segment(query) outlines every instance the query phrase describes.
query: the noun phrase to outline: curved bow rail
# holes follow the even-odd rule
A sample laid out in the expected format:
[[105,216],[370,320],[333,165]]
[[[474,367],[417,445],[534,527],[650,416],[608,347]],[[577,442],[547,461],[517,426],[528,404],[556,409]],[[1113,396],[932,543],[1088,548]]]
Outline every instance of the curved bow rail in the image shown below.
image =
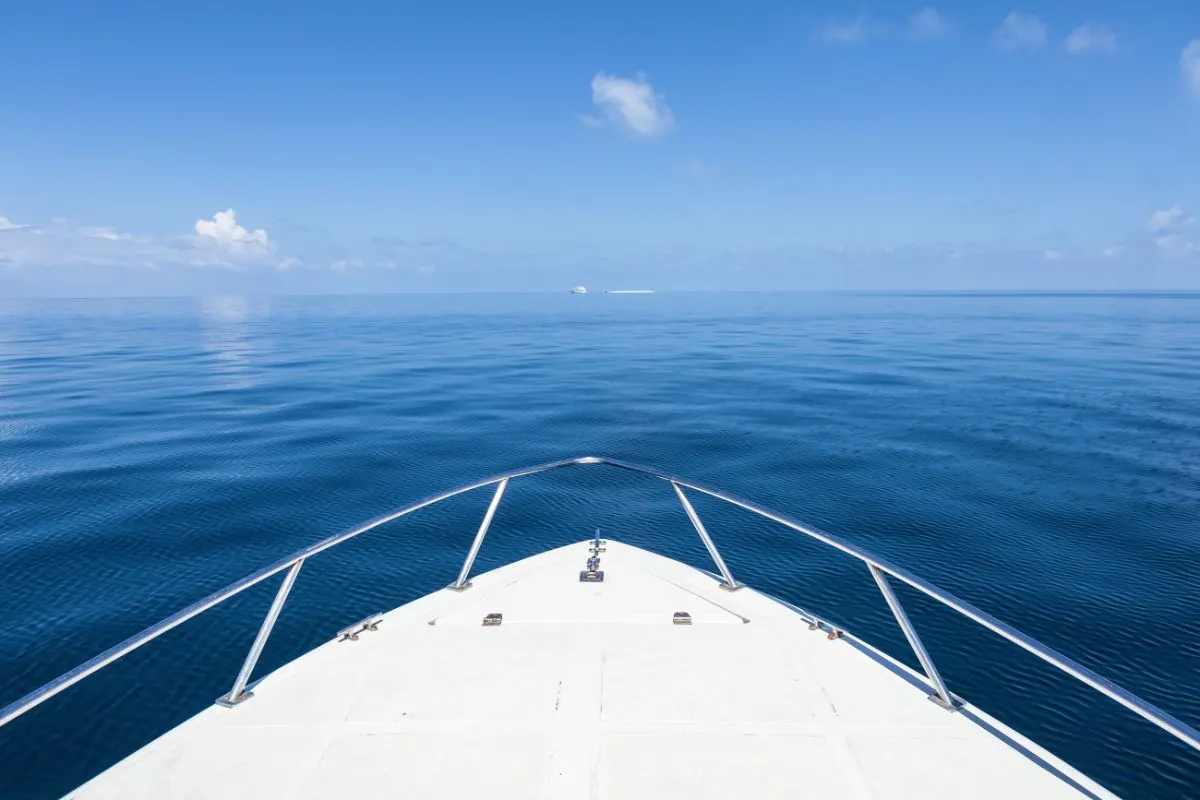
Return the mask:
[[956,705],[915,629],[891,587],[889,577],[901,581],[1100,692],[1200,752],[1200,732],[1120,686],[966,602],[890,562],[831,535],[749,501],[653,469],[613,459],[587,456],[542,464],[483,479],[423,499],[306,547],[204,598],[118,644],[0,710],[0,727],[6,724],[102,668],[192,618],[280,572],[287,572],[230,692],[217,702],[231,708],[250,696],[245,687],[304,561],[312,556],[384,524],[454,496],[495,484],[496,489],[458,577],[448,588],[462,592],[470,587],[468,575],[508,483],[517,478],[571,466],[601,464],[669,482],[721,575],[723,589],[740,589],[683,490],[688,489],[721,500],[794,530],[865,563],[917,657],[935,693],[931,698],[951,711]]

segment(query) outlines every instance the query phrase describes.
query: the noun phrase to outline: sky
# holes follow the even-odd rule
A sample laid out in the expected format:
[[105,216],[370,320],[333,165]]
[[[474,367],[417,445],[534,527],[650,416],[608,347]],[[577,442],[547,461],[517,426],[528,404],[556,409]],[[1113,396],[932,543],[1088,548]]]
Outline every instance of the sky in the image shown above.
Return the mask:
[[0,0],[0,296],[566,291],[572,286],[674,290],[1195,290],[1200,284],[1200,6],[1195,0],[923,4],[919,2],[519,2],[77,2]]

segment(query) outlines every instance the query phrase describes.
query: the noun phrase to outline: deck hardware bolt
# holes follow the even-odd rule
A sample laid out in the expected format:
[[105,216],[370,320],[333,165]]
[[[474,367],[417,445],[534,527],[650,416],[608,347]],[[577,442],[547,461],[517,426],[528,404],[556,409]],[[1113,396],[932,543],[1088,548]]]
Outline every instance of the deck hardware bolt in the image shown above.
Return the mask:
[[579,582],[603,582],[604,578],[604,571],[600,569],[600,560],[598,553],[604,551],[601,546],[600,531],[596,529],[595,536],[592,545],[589,549],[590,555],[586,563],[586,570],[579,572]]
[[336,637],[338,641],[358,641],[360,634],[364,632],[377,631],[383,615],[382,613],[376,613],[356,622],[349,626],[337,632]]
[[492,612],[488,614],[483,618],[482,625],[485,627],[490,627],[501,626],[503,617],[501,613]]
[[832,629],[827,635],[827,640],[835,640],[843,637],[843,631],[837,629]]
[[673,613],[673,625],[691,625],[693,621],[689,613],[682,611]]

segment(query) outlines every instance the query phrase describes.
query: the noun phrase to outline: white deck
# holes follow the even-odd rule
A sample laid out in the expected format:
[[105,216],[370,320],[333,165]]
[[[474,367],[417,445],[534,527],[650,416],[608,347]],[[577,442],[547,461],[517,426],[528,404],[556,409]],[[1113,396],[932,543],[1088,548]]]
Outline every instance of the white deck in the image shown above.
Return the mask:
[[[788,607],[748,589],[727,593],[710,576],[679,563],[611,540],[602,556],[604,583],[579,583],[590,543],[571,544],[477,577],[466,592],[439,591],[386,614],[377,631],[363,633],[357,641],[331,642],[286,665],[253,686],[255,697],[232,709],[212,706],[100,775],[70,796],[84,798],[645,798],[1044,798],[1113,797],[1107,791],[975,708],[949,713],[929,701],[911,672],[848,637],[830,642]],[[482,627],[485,614],[503,613],[500,627]],[[691,613],[691,627],[671,623],[677,611]]]

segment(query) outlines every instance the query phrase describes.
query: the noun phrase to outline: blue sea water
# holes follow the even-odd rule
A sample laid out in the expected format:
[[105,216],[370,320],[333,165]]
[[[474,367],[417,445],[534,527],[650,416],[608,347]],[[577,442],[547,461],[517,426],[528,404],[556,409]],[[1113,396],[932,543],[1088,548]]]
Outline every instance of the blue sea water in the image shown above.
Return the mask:
[[[1196,726],[1200,715],[1200,296],[736,294],[574,295],[0,301],[0,704],[7,703],[134,632],[295,549],[397,505],[487,474],[572,455],[600,454],[655,466],[766,504],[875,551],[1069,655]],[[273,580],[188,623],[0,729],[0,796],[45,798],[63,793],[202,708],[229,687],[277,584]],[[1200,757],[1121,707],[903,586],[900,595],[950,686],[1126,797],[1200,797]],[[260,675],[327,639],[342,625],[436,589],[453,578],[489,498],[487,490],[449,501],[350,541],[306,564],[260,665]],[[704,553],[666,483],[589,466],[513,482],[477,563],[478,571],[590,535],[594,530],[707,567]],[[825,615],[912,664],[914,660],[864,566],[788,531],[701,497],[694,500],[734,573],[743,581]]]

